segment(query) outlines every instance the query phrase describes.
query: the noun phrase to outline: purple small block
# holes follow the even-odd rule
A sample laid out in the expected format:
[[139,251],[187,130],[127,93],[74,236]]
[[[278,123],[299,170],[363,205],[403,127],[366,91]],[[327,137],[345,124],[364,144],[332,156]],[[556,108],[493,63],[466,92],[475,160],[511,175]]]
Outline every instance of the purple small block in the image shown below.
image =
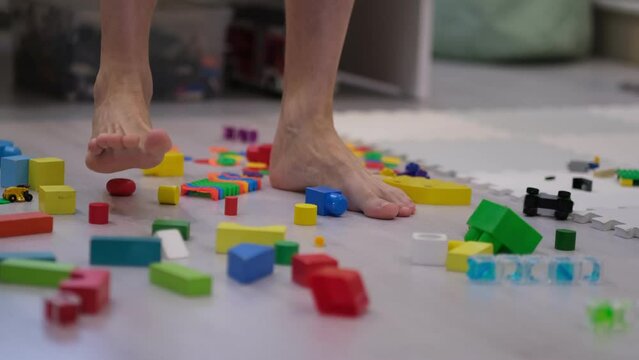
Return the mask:
[[249,135],[247,130],[245,129],[239,129],[237,135],[238,135],[237,138],[242,142],[246,142],[248,141],[248,137]]
[[426,170],[420,169],[413,175],[416,177],[423,177],[429,179],[430,179],[430,177]]
[[256,143],[258,138],[258,134],[257,130],[252,130],[248,131],[248,142],[251,143]]
[[235,140],[237,135],[237,130],[235,127],[229,126],[225,126],[224,129],[224,139],[227,140]]

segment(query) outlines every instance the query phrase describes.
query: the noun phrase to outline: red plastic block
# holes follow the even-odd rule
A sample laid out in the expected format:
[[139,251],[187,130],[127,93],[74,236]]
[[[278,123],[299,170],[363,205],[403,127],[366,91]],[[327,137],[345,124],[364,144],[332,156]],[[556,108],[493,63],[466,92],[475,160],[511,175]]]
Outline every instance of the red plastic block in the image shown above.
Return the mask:
[[258,162],[258,159],[260,159],[260,154],[259,147],[255,145],[251,145],[247,147],[246,153],[246,157],[249,162]]
[[382,170],[385,166],[382,162],[370,161],[366,161],[366,163],[365,164],[367,169],[378,170]]
[[101,202],[95,202],[89,204],[89,224],[108,224],[109,220],[109,204]]
[[272,144],[261,144],[263,145],[256,146],[252,145],[247,147],[246,153],[246,157],[249,162],[255,162],[264,163],[268,165],[270,162],[270,157],[272,148]]
[[70,292],[78,295],[81,299],[81,311],[84,313],[95,314],[100,312],[109,302],[110,284],[110,271],[101,269],[76,269],[71,274],[71,278],[60,283],[60,290]]
[[357,316],[364,313],[369,303],[368,296],[363,282],[359,272],[350,269],[324,268],[314,272],[310,278],[310,285],[315,301],[316,307],[321,313],[330,314],[352,316]]
[[108,181],[106,185],[107,190],[111,196],[130,196],[134,193],[136,189],[136,185],[134,181],[129,179],[120,178],[116,178]]
[[292,280],[302,286],[308,287],[309,285],[310,275],[316,271],[326,267],[331,267],[335,268],[339,265],[337,260],[325,254],[298,254],[292,257]]
[[6,237],[26,235],[45,233],[51,233],[53,229],[53,217],[44,213],[38,212],[31,212],[25,213],[0,215],[0,237]]
[[63,326],[75,324],[77,320],[80,309],[81,300],[77,295],[64,292],[60,292],[50,297],[45,299],[45,315],[47,320],[52,323]]
[[227,216],[235,216],[237,215],[238,205],[238,197],[234,196],[229,196],[225,197],[225,203],[224,214]]

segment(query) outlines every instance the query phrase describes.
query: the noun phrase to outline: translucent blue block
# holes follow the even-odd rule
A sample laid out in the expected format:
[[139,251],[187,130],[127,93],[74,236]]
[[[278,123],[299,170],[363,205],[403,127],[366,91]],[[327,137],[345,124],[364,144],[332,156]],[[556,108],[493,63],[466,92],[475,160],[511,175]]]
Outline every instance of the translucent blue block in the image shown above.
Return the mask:
[[524,269],[522,265],[521,257],[514,255],[498,255],[496,258],[498,268],[499,278],[515,283],[521,283],[524,277]]
[[497,276],[496,267],[495,256],[471,256],[468,260],[468,268],[467,275],[470,281],[477,283],[493,283],[498,280]]
[[591,284],[595,284],[599,282],[601,275],[601,264],[597,258],[590,256],[586,256],[588,257],[584,257],[582,263],[584,275],[581,280]]
[[525,256],[521,258],[522,274],[521,283],[530,284],[537,284],[542,283],[547,281],[548,277],[546,262],[544,258],[540,256],[531,255],[529,256]]
[[573,284],[579,280],[581,275],[581,261],[570,257],[555,257],[550,260],[548,267],[548,276],[551,283],[561,285]]

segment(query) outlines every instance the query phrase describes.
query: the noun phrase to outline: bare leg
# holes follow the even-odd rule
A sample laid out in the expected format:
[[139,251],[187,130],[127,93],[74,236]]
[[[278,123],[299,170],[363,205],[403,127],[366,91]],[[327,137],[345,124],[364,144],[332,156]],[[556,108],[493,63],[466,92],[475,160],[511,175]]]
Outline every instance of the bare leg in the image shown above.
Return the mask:
[[132,168],[149,168],[158,164],[171,146],[171,142],[165,131],[152,128],[148,111],[152,93],[152,81],[148,57],[148,44],[151,21],[157,0],[100,0],[102,37],[100,67],[94,88],[94,109],[92,137],[89,142],[86,163],[89,168],[98,172],[109,173]]
[[286,0],[286,16],[287,20],[284,91],[281,114],[272,154],[270,173],[271,184],[277,188],[293,191],[303,191],[307,186],[326,185],[341,189],[349,200],[350,209],[374,218],[391,219],[397,216],[411,216],[415,211],[415,206],[401,190],[388,186],[366,171],[359,160],[351,153],[338,136],[333,125],[333,95],[339,61],[354,0]]

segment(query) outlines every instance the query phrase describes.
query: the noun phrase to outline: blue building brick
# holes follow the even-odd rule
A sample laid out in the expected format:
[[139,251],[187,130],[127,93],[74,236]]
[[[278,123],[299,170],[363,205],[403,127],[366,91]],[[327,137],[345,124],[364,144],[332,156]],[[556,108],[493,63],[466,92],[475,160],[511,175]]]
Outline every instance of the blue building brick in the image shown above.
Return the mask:
[[5,187],[21,185],[28,185],[29,165],[29,157],[21,155],[5,157],[0,159],[0,186]]
[[56,262],[55,254],[49,252],[0,252],[0,262],[9,259],[35,260]]
[[348,209],[348,202],[346,198],[340,190],[330,188],[323,186],[319,186],[317,187],[307,187],[305,194],[305,202],[309,204],[313,204],[317,205],[318,211],[318,215],[325,216],[340,216]]
[[126,266],[139,266],[143,267],[148,266],[152,263],[161,261],[161,240],[157,237],[129,237],[123,236],[119,237],[113,236],[95,236],[91,238],[90,253],[90,265],[97,265]]
[[275,254],[274,247],[245,243],[237,245],[229,250],[228,255],[228,276],[241,283],[246,284],[254,282],[271,274],[274,268]]

